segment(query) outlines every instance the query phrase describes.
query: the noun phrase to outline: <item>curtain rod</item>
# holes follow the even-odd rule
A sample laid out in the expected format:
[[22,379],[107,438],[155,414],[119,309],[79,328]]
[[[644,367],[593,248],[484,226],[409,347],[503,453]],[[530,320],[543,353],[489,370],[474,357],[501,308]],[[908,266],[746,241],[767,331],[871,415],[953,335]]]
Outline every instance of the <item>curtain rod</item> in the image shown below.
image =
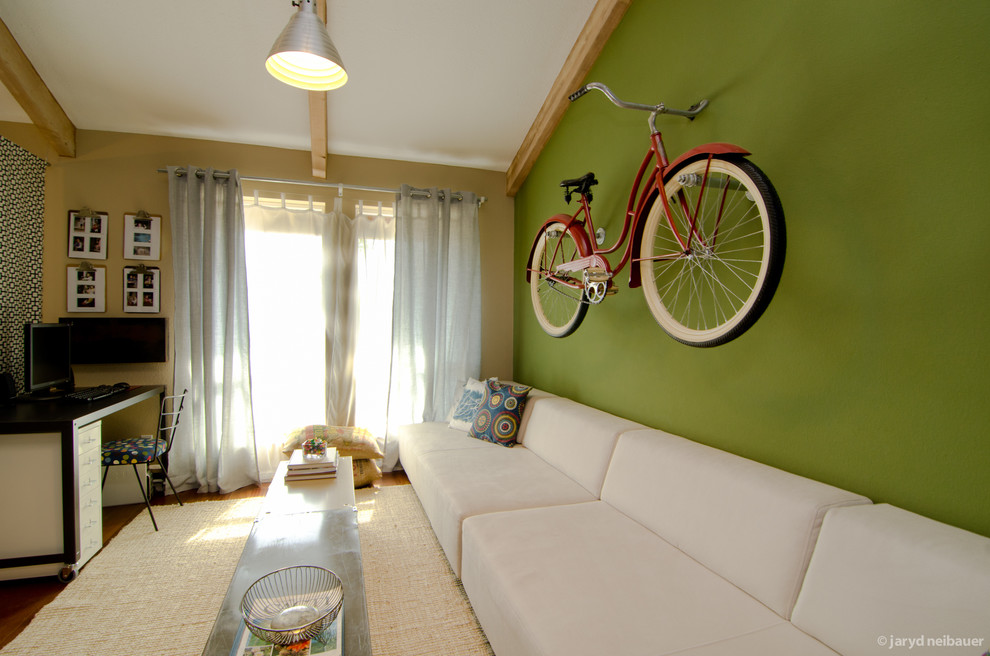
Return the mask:
[[[311,186],[337,189],[340,196],[344,189],[371,192],[398,194],[401,190],[389,188],[324,182],[284,179],[249,176],[241,176],[240,179],[245,181]],[[431,192],[426,189],[411,188],[413,195],[431,197]],[[214,171],[214,177],[224,179],[229,177],[229,171]],[[479,195],[478,200],[479,207],[487,201],[487,197]],[[177,168],[176,173],[180,176],[185,175],[187,171],[183,168]],[[197,169],[196,173],[197,177],[205,176],[205,170]],[[454,199],[462,201],[464,197],[459,193],[453,195]],[[159,168],[156,172],[167,173],[168,169]]]

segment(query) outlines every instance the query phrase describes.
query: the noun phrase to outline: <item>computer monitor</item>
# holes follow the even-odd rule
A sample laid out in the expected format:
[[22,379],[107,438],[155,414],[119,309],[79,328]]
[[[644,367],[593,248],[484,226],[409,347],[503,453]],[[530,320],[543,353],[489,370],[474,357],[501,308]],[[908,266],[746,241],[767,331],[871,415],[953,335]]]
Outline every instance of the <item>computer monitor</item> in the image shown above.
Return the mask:
[[67,390],[72,387],[73,375],[71,364],[71,326],[66,324],[27,323],[25,327],[25,391],[35,395],[45,395],[52,387]]

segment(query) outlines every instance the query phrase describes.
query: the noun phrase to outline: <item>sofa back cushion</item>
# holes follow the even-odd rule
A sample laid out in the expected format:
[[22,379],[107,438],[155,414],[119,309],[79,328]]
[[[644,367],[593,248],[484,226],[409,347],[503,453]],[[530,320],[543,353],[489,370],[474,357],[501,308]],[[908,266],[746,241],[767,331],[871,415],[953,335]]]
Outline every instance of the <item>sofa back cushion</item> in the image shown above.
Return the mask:
[[562,397],[550,397],[534,400],[521,432],[520,442],[544,460],[577,482],[596,497],[600,497],[603,480],[618,436],[625,431],[644,428],[640,424],[621,418]]
[[[886,504],[871,506],[833,509],[827,514],[793,616],[794,624],[840,653],[852,656],[883,653],[981,654],[990,649],[990,539]],[[969,645],[945,640],[969,640]]]
[[754,597],[787,620],[793,608],[826,510],[835,506],[869,503],[864,497],[657,430],[627,432],[619,439],[603,488],[601,498]]

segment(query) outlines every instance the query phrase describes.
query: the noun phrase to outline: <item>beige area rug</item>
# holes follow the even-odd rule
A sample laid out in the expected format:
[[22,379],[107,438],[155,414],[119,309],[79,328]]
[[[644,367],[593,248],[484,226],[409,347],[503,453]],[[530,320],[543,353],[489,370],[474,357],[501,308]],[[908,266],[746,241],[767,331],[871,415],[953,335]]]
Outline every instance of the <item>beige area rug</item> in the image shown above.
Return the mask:
[[485,656],[493,653],[479,625],[461,584],[451,569],[446,559],[412,487],[405,485],[357,491],[358,517],[373,656]]
[[261,502],[261,497],[234,501],[198,501],[181,506],[159,506],[154,509],[160,531],[156,533],[146,511],[124,527],[112,541],[83,568],[78,578],[39,612],[27,628],[0,652],[4,656],[48,654],[53,655],[187,655],[201,654]]
[[[187,656],[201,655],[262,499],[255,498],[233,501],[204,501],[154,508],[160,531],[156,534],[145,511],[123,529],[52,602],[42,608],[29,626],[0,652],[0,656],[46,655],[103,656],[107,654]],[[486,656],[492,654],[458,579],[449,567],[411,485],[358,490],[359,525],[373,656]]]

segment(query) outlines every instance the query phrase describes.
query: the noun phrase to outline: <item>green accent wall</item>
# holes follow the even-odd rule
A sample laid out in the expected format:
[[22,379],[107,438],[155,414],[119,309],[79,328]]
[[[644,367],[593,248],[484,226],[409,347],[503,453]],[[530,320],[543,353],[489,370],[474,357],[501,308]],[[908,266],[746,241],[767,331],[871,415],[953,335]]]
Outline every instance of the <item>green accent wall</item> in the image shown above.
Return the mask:
[[659,119],[671,158],[700,143],[724,141],[743,145],[776,186],[785,210],[788,244],[781,286],[765,315],[741,339],[707,350],[675,343],[653,322],[640,289],[628,288],[628,266],[618,277],[619,293],[592,309],[577,333],[561,340],[545,336],[534,317],[523,272],[533,236],[546,217],[567,210],[558,181],[594,170],[599,180],[592,209],[610,244],[619,233],[629,185],[647,145],[647,114],[615,108],[597,91],[573,103],[515,199],[514,378],[625,417],[990,536],[990,176],[990,3],[985,0],[714,0],[695,2],[636,0],[613,35],[587,80],[607,83],[622,99],[685,108],[706,96],[712,103],[694,123],[671,115]]

